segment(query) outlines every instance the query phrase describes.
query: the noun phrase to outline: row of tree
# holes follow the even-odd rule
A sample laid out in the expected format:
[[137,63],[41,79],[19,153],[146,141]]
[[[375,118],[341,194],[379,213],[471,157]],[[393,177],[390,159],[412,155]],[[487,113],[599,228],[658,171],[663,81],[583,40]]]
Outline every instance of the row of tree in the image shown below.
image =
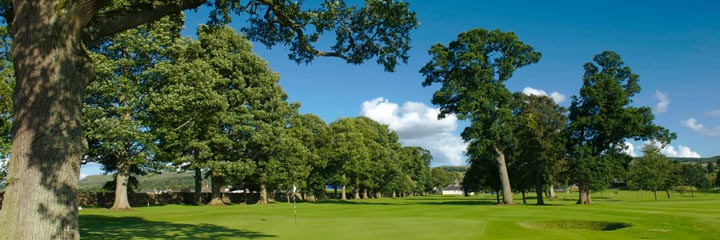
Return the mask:
[[340,119],[328,125],[316,115],[298,113],[299,103],[287,103],[287,96],[278,84],[279,75],[271,71],[264,60],[254,54],[249,40],[227,27],[199,26],[196,40],[180,38],[183,15],[174,15],[103,40],[90,48],[97,80],[89,84],[84,102],[84,128],[89,148],[84,161],[101,163],[105,171],[113,172],[114,180],[107,186],[116,192],[112,209],[130,209],[126,193],[138,184],[136,176],[148,173],[172,170],[195,172],[196,203],[204,204],[200,195],[203,178],[209,178],[212,186],[212,205],[222,205],[221,192],[226,186],[260,192],[260,203],[267,203],[269,191],[283,191],[289,194],[295,186],[307,198],[326,197],[327,184],[342,188],[341,198],[346,200],[346,185],[352,188],[355,199],[363,198],[429,192],[432,187],[429,164],[432,157],[427,150],[417,147],[404,147],[399,143],[397,134],[386,126],[365,117]]
[[[247,24],[242,29],[248,38],[268,46],[283,45],[288,47],[290,58],[300,63],[308,63],[316,57],[336,57],[354,65],[373,59],[388,71],[393,71],[398,63],[406,62],[408,58],[410,31],[418,26],[416,14],[408,9],[408,4],[401,1],[368,0],[361,6],[355,6],[342,1],[325,1],[315,7],[304,5],[304,1],[232,0],[190,0],[182,1],[118,0],[99,1],[93,0],[65,1],[39,0],[35,1],[3,1],[0,5],[0,13],[12,39],[12,56],[15,80],[13,99],[11,162],[8,173],[8,185],[0,214],[0,231],[5,239],[37,238],[42,239],[79,239],[77,195],[80,160],[86,156],[87,140],[83,133],[83,105],[87,89],[97,78],[94,61],[89,56],[88,49],[104,49],[107,38],[145,24],[159,22],[161,18],[204,6],[209,9],[208,24],[214,26],[221,26],[229,23],[235,14],[247,18]],[[335,35],[335,42],[324,51],[317,46],[320,37],[328,34]],[[213,144],[223,148],[222,139],[212,139]],[[205,74],[202,68],[192,74]],[[135,146],[134,151],[147,150]],[[232,73],[221,71],[220,76]],[[116,146],[120,148],[132,149],[127,146]],[[122,99],[127,102],[133,99]]]
[[520,41],[514,33],[496,30],[474,29],[460,34],[457,39],[447,45],[437,44],[430,49],[432,59],[420,71],[425,77],[424,85],[441,84],[440,89],[435,92],[432,102],[440,106],[440,118],[454,113],[459,119],[469,120],[471,124],[462,131],[462,138],[469,142],[468,153],[471,165],[465,177],[464,185],[467,190],[489,188],[502,193],[502,201],[506,204],[514,204],[511,185],[521,192],[534,188],[537,194],[539,204],[543,204],[543,193],[546,188],[552,189],[553,184],[562,179],[579,187],[579,203],[591,204],[590,191],[605,188],[615,179],[623,177],[628,164],[632,158],[625,154],[627,139],[652,140],[664,145],[676,137],[675,133],[653,123],[654,117],[649,107],[636,107],[632,105],[632,97],[640,91],[639,76],[633,73],[621,60],[618,53],[606,51],[594,56],[593,61],[584,65],[583,85],[578,96],[573,96],[569,111],[559,106],[548,97],[528,96],[518,93],[512,93],[504,86],[516,69],[539,62],[541,54],[528,45]]
[[670,191],[674,186],[689,186],[692,195],[694,198],[694,188],[707,189],[714,185],[716,187],[720,187],[720,181],[716,179],[720,171],[716,170],[713,162],[708,162],[705,168],[699,163],[682,164],[676,161],[670,161],[661,153],[659,147],[653,144],[647,144],[643,149],[643,157],[633,160],[630,164],[626,177],[628,185],[631,189],[642,190],[649,190],[653,192],[655,200],[659,199],[656,192],[664,190],[666,191],[667,198],[671,198]]

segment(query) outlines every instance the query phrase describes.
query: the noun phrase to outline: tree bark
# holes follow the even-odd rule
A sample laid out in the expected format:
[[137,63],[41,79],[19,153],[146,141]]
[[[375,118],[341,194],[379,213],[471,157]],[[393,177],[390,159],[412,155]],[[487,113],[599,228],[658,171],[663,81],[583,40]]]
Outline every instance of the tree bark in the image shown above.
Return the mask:
[[347,201],[346,192],[346,185],[342,185],[341,196],[341,200],[345,201],[346,199]]
[[524,190],[522,191],[521,192],[523,204],[524,204],[528,203],[526,201],[526,195]]
[[352,199],[356,200],[360,200],[360,190],[358,185],[357,184],[353,190],[354,198]]
[[369,199],[368,192],[368,188],[366,187],[364,188],[363,189],[363,195],[362,199]]
[[537,180],[535,189],[536,191],[537,205],[544,205],[543,190],[543,185],[541,181]]
[[224,177],[222,176],[217,175],[214,170],[212,170],[211,181],[211,199],[208,205],[215,206],[224,206],[225,204],[222,198],[222,194],[221,189],[224,184]]
[[557,199],[557,196],[554,190],[554,186],[555,185],[551,184],[549,186],[549,192],[548,199]]
[[11,158],[7,180],[7,186],[0,214],[0,239],[78,239],[78,207],[77,198],[80,164],[88,146],[82,132],[82,103],[85,88],[95,75],[90,58],[80,40],[80,32],[94,14],[94,5],[83,1],[38,1],[13,1],[13,19],[8,19],[13,37],[13,58],[16,81],[13,97],[14,103]]
[[581,182],[578,186],[579,194],[579,199],[577,203],[578,204],[592,204],[592,201],[590,195],[589,183],[585,182]]
[[118,170],[118,172],[115,177],[116,182],[115,193],[114,203],[110,209],[115,210],[131,210],[128,199],[128,185],[129,175],[126,170],[122,171]]
[[[6,14],[8,25],[13,35],[13,55],[16,83],[13,96],[14,104],[12,135],[11,163],[7,178],[8,183],[3,202],[3,209],[0,213],[0,239],[79,239],[77,195],[81,160],[85,154],[87,146],[82,130],[82,103],[85,87],[96,77],[91,62],[82,43],[81,35],[95,37],[86,39],[96,40],[182,10],[199,6],[207,0],[179,1],[168,1],[136,14],[145,16],[142,21],[126,21],[137,17],[119,14],[102,18],[96,18],[97,12],[112,1],[105,0],[52,1],[48,0],[23,1],[17,0],[12,2],[12,12]],[[116,24],[87,24],[91,21],[114,19]],[[99,31],[83,32],[92,25]]]
[[503,198],[503,203],[506,204],[510,204],[510,205],[514,204],[511,187],[508,173],[506,165],[505,156],[501,150],[495,146],[494,149],[497,155],[497,159],[500,179],[502,188]]
[[265,183],[261,183],[260,186],[260,200],[256,203],[259,204],[268,204],[267,188]]
[[203,205],[204,203],[202,197],[202,173],[201,168],[197,167],[195,168],[194,169],[194,201],[196,205]]
[[694,198],[694,188],[692,185],[690,189],[691,191],[691,198]]
[[666,194],[668,199],[672,198],[671,197],[670,193],[670,189],[668,188],[666,188]]
[[657,189],[653,189],[654,199],[655,200],[657,201],[658,199],[657,193]]

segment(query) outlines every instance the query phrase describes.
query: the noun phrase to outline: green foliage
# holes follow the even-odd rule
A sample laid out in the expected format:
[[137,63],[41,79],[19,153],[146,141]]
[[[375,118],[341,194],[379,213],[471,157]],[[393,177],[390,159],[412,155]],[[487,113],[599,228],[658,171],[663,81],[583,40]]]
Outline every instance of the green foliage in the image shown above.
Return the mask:
[[355,118],[342,118],[329,125],[331,136],[327,152],[330,160],[326,169],[331,183],[342,185],[350,185],[360,192],[360,189],[367,190],[370,194],[375,193],[391,194],[396,193],[423,193],[431,189],[429,165],[432,157],[429,151],[416,147],[401,147],[396,133],[384,125],[365,117],[357,117]]
[[653,139],[663,144],[667,144],[676,137],[675,133],[671,133],[666,129],[653,123],[654,117],[650,108],[646,107],[633,107],[631,98],[640,91],[639,76],[633,73],[621,60],[619,54],[611,51],[606,51],[593,57],[593,62],[589,62],[584,65],[585,73],[583,77],[583,85],[578,96],[573,96],[570,110],[568,131],[570,158],[570,172],[584,192],[591,188],[596,189],[602,189],[615,177],[620,177],[629,159],[622,152],[625,148],[624,141],[629,138],[640,140],[648,140]]
[[290,176],[282,185],[289,186],[296,185],[301,191],[309,193],[315,196],[321,197],[325,195],[325,184],[330,181],[328,175],[325,170],[328,165],[328,160],[326,150],[329,143],[330,133],[326,123],[322,119],[316,115],[310,114],[300,114],[291,117],[289,126],[286,131],[288,136],[294,144],[299,151],[289,152],[287,159],[293,161],[283,161],[285,171],[288,171]]
[[445,169],[440,167],[436,167],[431,169],[432,183],[432,187],[438,189],[436,190],[441,190],[447,186],[454,183],[456,179],[454,174],[445,170]]
[[566,164],[564,155],[566,151],[562,131],[564,131],[566,122],[565,109],[554,102],[551,98],[544,96],[526,95],[517,92],[514,96],[519,105],[515,115],[517,119],[515,133],[518,139],[510,155],[516,159],[511,166],[511,175],[516,177],[517,186],[524,190],[528,190],[532,188],[539,192],[543,192],[543,187],[549,185],[553,179],[559,179],[561,172]]
[[249,41],[229,28],[202,26],[198,30],[198,41],[187,40],[175,47],[174,61],[157,65],[157,72],[166,81],[155,95],[156,100],[151,107],[156,130],[161,138],[162,158],[174,161],[175,165],[184,168],[208,168],[214,176],[228,177],[230,182],[240,182],[255,173],[267,181],[269,168],[277,167],[277,156],[289,142],[282,136],[289,115],[295,111],[296,106],[289,106],[286,101],[286,96],[278,84],[279,76],[268,68],[267,63],[252,52],[251,45]]
[[[369,59],[377,58],[377,63],[384,66],[387,71],[394,71],[398,61],[407,63],[410,38],[409,32],[419,25],[414,12],[409,11],[407,2],[397,1],[366,0],[363,7],[348,6],[345,1],[326,0],[317,8],[308,8],[303,5],[304,1],[250,1],[244,6],[237,0],[216,1],[216,7],[223,6],[215,11],[212,20],[216,22],[227,22],[230,18],[227,10],[242,11],[250,14],[249,22],[250,26],[241,29],[253,41],[258,41],[269,47],[277,45],[283,45],[289,47],[290,51],[289,58],[299,63],[308,63],[318,56],[328,56],[341,58],[350,64],[360,64]],[[329,32],[336,34],[330,52],[320,51],[315,46],[322,35]]]
[[[541,54],[528,45],[521,42],[514,33],[497,30],[475,29],[458,34],[457,40],[451,42],[446,46],[439,44],[433,45],[429,51],[432,59],[419,71],[425,78],[422,86],[429,86],[436,82],[443,85],[433,94],[432,103],[440,106],[440,118],[454,113],[461,120],[469,119],[472,123],[462,131],[462,138],[470,143],[467,152],[473,165],[478,160],[486,160],[497,159],[504,192],[511,192],[506,169],[504,151],[509,150],[515,139],[513,128],[515,119],[512,113],[514,100],[511,93],[505,86],[505,82],[510,79],[516,69],[538,62]],[[496,154],[496,158],[488,158],[483,155],[489,152]],[[512,199],[504,199],[508,203],[512,203]]]
[[682,173],[682,184],[689,186],[695,187],[699,189],[708,189],[711,185],[709,180],[705,173],[705,170],[702,165],[698,164],[683,164],[681,169]]
[[13,91],[15,79],[14,74],[14,68],[12,63],[11,38],[7,28],[7,26],[0,26],[0,78],[3,80],[0,80],[0,158],[3,159],[0,165],[0,179],[4,178],[6,171],[6,166],[7,162],[4,159],[8,157],[10,153],[11,143],[11,131],[13,107],[12,93]]
[[660,153],[660,149],[656,146],[652,144],[647,144],[643,149],[643,157],[636,160],[631,163],[629,171],[628,182],[630,188],[644,190],[650,190],[655,193],[659,190],[665,188],[672,172],[672,167],[665,157],[665,156]]
[[11,48],[11,39],[6,26],[0,26],[0,78],[3,80],[0,80],[0,182],[4,181],[8,170],[9,157],[11,146],[11,134],[13,105],[12,94],[14,86],[14,68],[12,63]]
[[[152,69],[158,62],[167,61],[170,47],[179,36],[183,21],[182,15],[167,17],[156,22],[121,33],[111,38],[105,39],[99,44],[90,49],[95,65],[97,80],[87,86],[83,112],[85,121],[83,126],[89,147],[86,161],[101,163],[105,171],[124,176],[130,176],[130,192],[137,182],[132,175],[143,175],[150,171],[157,171],[163,168],[161,163],[154,161],[156,138],[149,128],[148,104],[152,89],[155,84]],[[108,189],[114,189],[116,185],[110,185]]]

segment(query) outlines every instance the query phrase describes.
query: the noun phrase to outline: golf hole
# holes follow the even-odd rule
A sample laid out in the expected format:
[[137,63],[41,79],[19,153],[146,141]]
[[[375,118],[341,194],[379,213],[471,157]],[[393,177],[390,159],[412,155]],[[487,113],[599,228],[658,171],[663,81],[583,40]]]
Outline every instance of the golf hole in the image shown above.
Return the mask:
[[569,220],[553,220],[549,221],[544,221],[524,222],[519,224],[525,227],[533,229],[575,229],[597,231],[612,231],[620,229],[627,228],[632,226],[632,224],[620,222],[587,221]]

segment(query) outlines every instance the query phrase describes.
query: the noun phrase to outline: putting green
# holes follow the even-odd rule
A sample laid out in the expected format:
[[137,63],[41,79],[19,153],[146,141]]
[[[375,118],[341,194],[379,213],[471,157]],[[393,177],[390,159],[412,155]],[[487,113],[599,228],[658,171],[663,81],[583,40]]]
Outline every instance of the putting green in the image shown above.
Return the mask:
[[[343,202],[339,201],[325,201],[317,203],[297,203],[297,220],[293,217],[293,204],[275,203],[267,205],[234,205],[222,207],[176,205],[152,207],[138,207],[131,211],[112,211],[105,209],[83,209],[80,216],[81,238],[86,239],[325,239],[359,239],[368,240],[391,239],[681,239],[720,239],[720,195],[700,193],[694,198],[677,194],[671,199],[652,200],[651,194],[646,193],[641,196],[636,192],[605,193],[602,197],[598,194],[593,196],[596,204],[584,206],[574,204],[575,194],[561,195],[560,200],[548,201],[546,206],[535,206],[531,200],[528,205],[502,206],[496,205],[493,197],[487,195],[467,198],[461,197],[420,197],[404,199],[375,199]],[[523,201],[517,197],[517,203]]]

